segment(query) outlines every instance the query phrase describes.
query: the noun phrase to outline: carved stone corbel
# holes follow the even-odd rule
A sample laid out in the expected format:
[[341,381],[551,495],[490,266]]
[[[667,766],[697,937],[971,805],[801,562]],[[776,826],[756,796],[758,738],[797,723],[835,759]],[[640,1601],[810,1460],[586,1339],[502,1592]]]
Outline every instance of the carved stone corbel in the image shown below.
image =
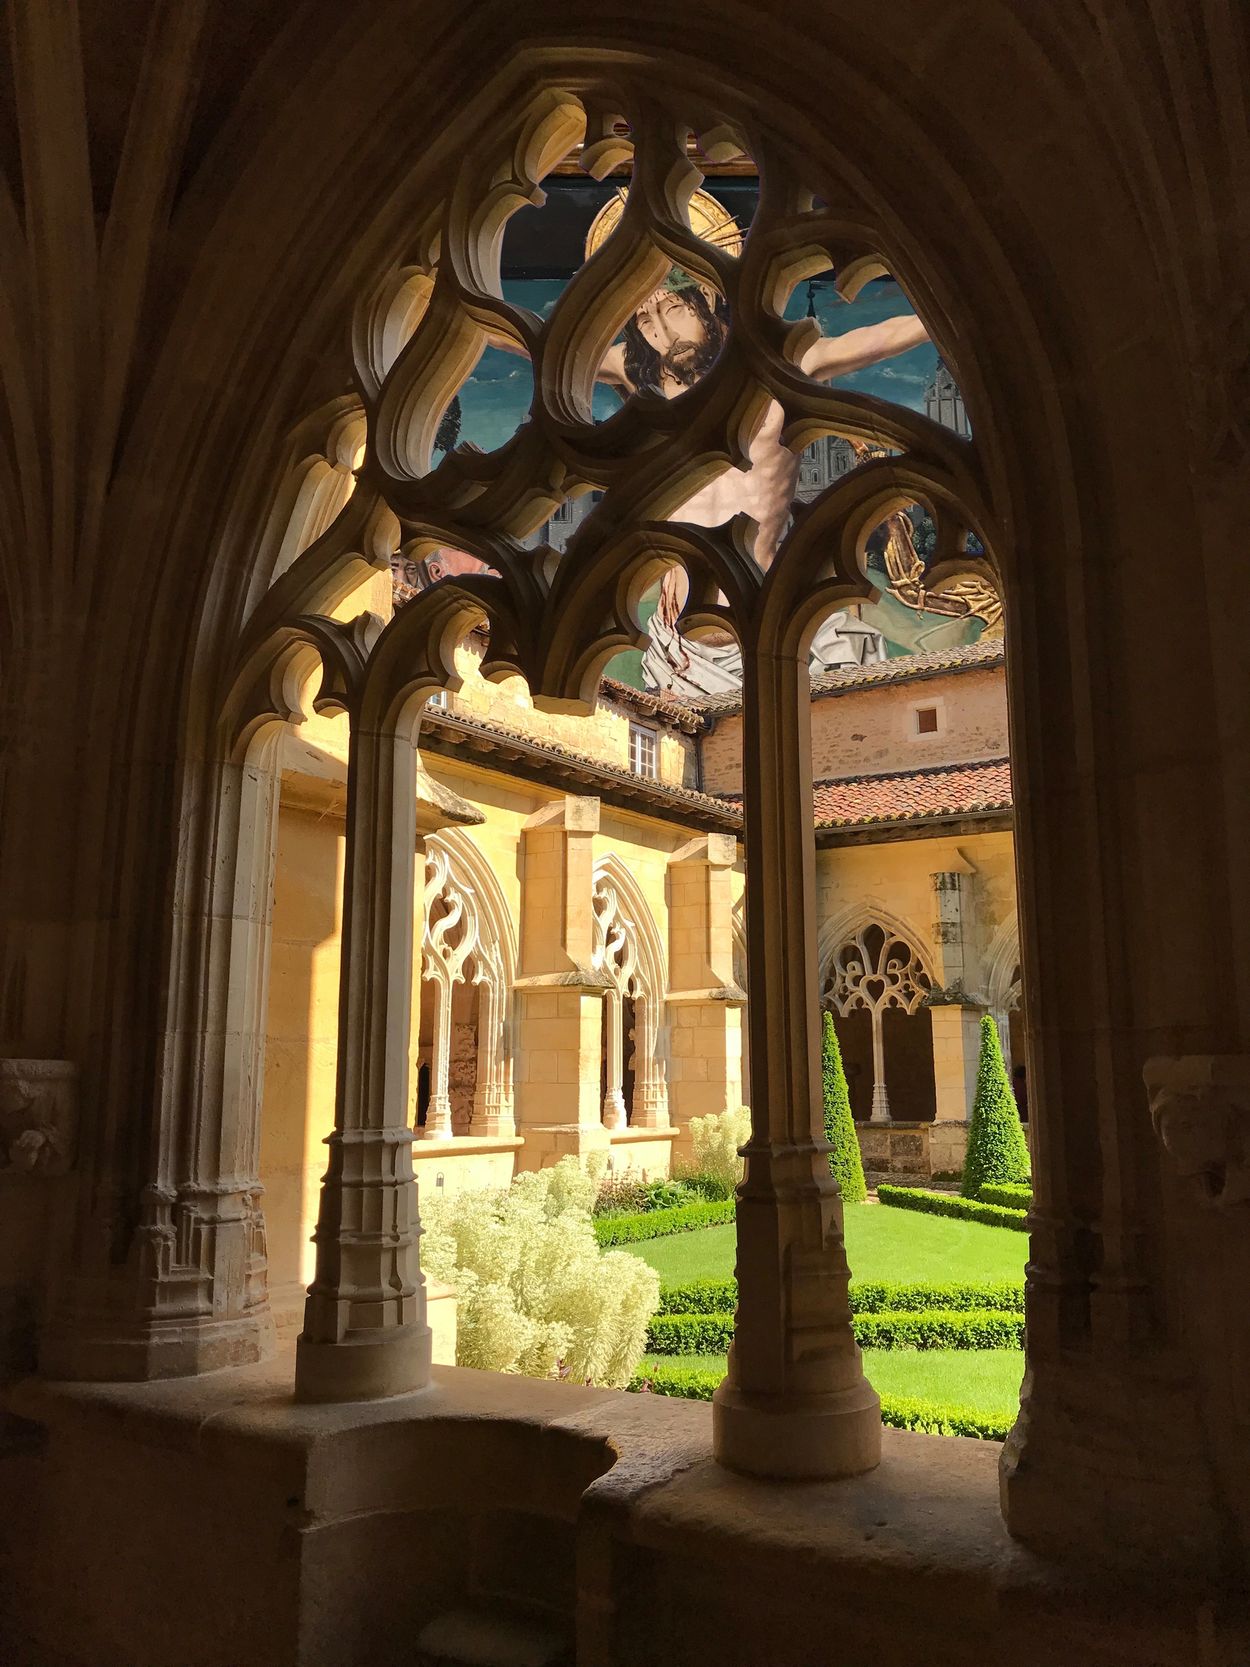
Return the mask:
[[1147,1061],[1143,1073],[1155,1129],[1178,1172],[1205,1206],[1228,1207],[1250,1203],[1250,1055],[1199,1055],[1178,1057],[1158,1057]]
[[71,1167],[76,1135],[76,1066],[66,1060],[0,1059],[0,1172],[30,1173],[45,1176],[64,1175]]

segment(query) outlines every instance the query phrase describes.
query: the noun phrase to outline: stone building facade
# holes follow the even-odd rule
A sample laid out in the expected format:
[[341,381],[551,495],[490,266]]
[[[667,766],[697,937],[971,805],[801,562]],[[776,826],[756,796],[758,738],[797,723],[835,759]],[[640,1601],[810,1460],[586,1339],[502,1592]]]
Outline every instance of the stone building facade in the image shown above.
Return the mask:
[[[736,1108],[749,1100],[741,841],[742,719],[740,700],[689,708],[606,679],[590,720],[537,711],[521,679],[487,682],[480,673],[483,639],[471,634],[458,655],[459,688],[431,696],[422,731],[422,772],[439,791],[442,826],[424,835],[424,899],[410,1079],[415,1172],[422,1187],[447,1191],[506,1183],[517,1170],[604,1149],[612,1172],[661,1177],[689,1155],[689,1119]],[[1019,980],[1002,640],[814,677],[812,715],[820,999],[835,1015],[868,1167],[921,1175],[959,1168],[976,1073],[979,1013],[994,1010],[1008,1051],[1019,1041]],[[347,755],[346,719],[315,716],[283,740],[261,1145],[272,1300],[293,1323],[313,1272],[312,1236],[335,1071]]]

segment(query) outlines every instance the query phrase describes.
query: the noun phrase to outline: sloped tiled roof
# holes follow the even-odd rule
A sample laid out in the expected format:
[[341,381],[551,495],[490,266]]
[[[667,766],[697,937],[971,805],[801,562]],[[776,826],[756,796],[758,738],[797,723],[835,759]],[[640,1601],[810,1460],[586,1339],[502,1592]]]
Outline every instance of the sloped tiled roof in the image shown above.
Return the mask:
[[[932,677],[945,673],[979,669],[1002,664],[1004,660],[1004,643],[1001,637],[983,638],[976,643],[950,649],[911,654],[864,665],[850,666],[815,675],[811,681],[812,699],[825,698],[866,688]],[[708,717],[741,711],[741,696],[736,694],[699,703],[698,711]]]
[[823,781],[814,784],[815,825],[819,828],[843,827],[965,815],[1010,809],[1013,800],[1009,760],[1001,758],[978,763],[944,765],[915,771]]

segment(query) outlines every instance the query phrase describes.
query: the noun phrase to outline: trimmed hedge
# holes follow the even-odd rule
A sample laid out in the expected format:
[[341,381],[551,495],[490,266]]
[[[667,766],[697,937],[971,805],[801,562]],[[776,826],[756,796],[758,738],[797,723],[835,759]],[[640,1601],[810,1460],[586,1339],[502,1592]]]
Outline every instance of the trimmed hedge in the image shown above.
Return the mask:
[[[851,1280],[849,1292],[851,1314],[913,1312],[932,1309],[952,1311],[994,1310],[1001,1312],[1023,1313],[1024,1283],[1006,1281],[981,1284],[924,1282],[898,1283]],[[659,1315],[731,1314],[739,1298],[735,1279],[704,1279],[661,1287]]]
[[648,1327],[646,1348],[649,1353],[668,1355],[710,1354],[727,1352],[734,1335],[734,1317],[732,1313],[712,1314],[671,1314],[654,1316]]
[[823,1013],[821,1061],[824,1132],[831,1148],[828,1161],[831,1173],[838,1182],[844,1202],[861,1202],[868,1196],[858,1138],[854,1124],[841,1054],[832,1015],[828,1010]]
[[1028,1184],[986,1183],[979,1188],[977,1194],[978,1201],[1014,1209],[1028,1209],[1032,1202],[1032,1189]]
[[[941,1435],[954,1435],[1002,1442],[1009,1432],[1011,1420],[980,1413],[972,1409],[903,1397],[886,1395],[881,1397],[881,1417],[885,1426]],[[710,1402],[722,1379],[715,1371],[694,1372],[673,1370],[653,1365],[634,1378],[629,1385],[630,1390]]]
[[881,1204],[1026,1232],[1026,1212],[1022,1209],[1014,1209],[951,1195],[884,1184],[878,1185],[877,1194]]
[[[901,1349],[1018,1349],[1023,1346],[1023,1314],[990,1310],[969,1311],[929,1309],[910,1312],[858,1314],[851,1321],[856,1339],[862,1348],[890,1350]],[[657,1314],[650,1323],[647,1336],[647,1352],[666,1355],[726,1353],[734,1334],[733,1314]]]
[[606,1248],[732,1222],[735,1216],[736,1200],[731,1198],[726,1200],[698,1202],[672,1208],[596,1217],[593,1222],[596,1239],[600,1246]]
[[986,1183],[1027,1183],[1030,1179],[1030,1157],[1016,1102],[1006,1073],[997,1026],[990,1014],[984,1014],[980,1020],[981,1042],[977,1082],[969,1126],[962,1189],[965,1196],[974,1200]]

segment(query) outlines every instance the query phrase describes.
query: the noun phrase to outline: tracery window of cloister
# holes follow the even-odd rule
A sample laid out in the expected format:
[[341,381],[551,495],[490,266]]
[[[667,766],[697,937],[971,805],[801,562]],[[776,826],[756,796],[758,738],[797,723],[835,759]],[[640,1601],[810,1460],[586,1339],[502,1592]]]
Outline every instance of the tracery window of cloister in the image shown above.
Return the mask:
[[[487,101],[471,157],[356,308],[352,369],[369,435],[356,486],[328,529],[310,511],[306,535],[288,541],[247,627],[226,706],[236,758],[255,764],[275,725],[342,712],[350,722],[337,1098],[298,1368],[301,1395],[384,1394],[428,1370],[407,1111],[414,1103],[414,986],[429,985],[430,1079],[423,1135],[456,1133],[450,1074],[456,1002],[477,990],[478,1045],[472,1118],[507,1120],[509,1085],[494,1064],[510,994],[466,877],[436,841],[447,812],[422,786],[416,753],[431,691],[460,686],[465,634],[483,628],[482,676],[522,679],[539,707],[586,711],[615,655],[658,650],[742,679],[745,732],[746,960],[753,1129],[739,1211],[740,1310],[729,1378],[717,1402],[718,1449],[729,1464],[778,1471],[773,1419],[790,1419],[789,1474],[841,1474],[875,1462],[878,1416],[845,1319],[846,1266],[818,1127],[811,775],[806,688],[811,651],[827,622],[875,601],[866,554],[875,535],[929,599],[945,596],[950,617],[989,619],[997,606],[988,509],[972,441],[935,421],[835,380],[915,345],[926,333],[910,311],[832,340],[802,307],[801,286],[821,274],[843,303],[893,266],[847,182],[814,195],[800,159],[754,124],[654,87],[583,70]],[[533,858],[594,885],[587,933],[538,904],[548,959],[517,968],[522,1002],[552,1002],[550,1023],[603,1023],[602,1115],[609,1128],[629,1115],[625,1079],[633,1062],[633,1126],[665,1119],[663,983],[643,952],[638,917],[611,878],[591,878],[590,830],[573,800],[533,820]],[[557,167],[622,181],[583,265],[542,317],[504,299],[499,263],[506,227]],[[526,421],[488,452],[454,443],[453,401],[486,350],[510,353],[534,387]],[[830,1000],[883,1011],[882,979],[913,1012],[925,994],[923,968],[875,940],[839,964]],[[729,232],[698,197],[705,169],[732,160],[760,181],[749,223]],[[802,448],[831,435],[852,449],[830,486],[796,512],[789,483]],[[395,568],[417,581],[392,621],[343,617],[362,584]],[[568,539],[533,538],[585,501]],[[910,518],[920,505],[929,545],[920,570]],[[687,313],[702,320],[700,340],[686,339]],[[414,939],[414,897],[426,900]]]
[[[925,999],[932,989],[932,979],[916,946],[900,933],[872,919],[847,936],[833,954],[824,977],[820,1003],[844,1019],[862,1012],[869,1018],[871,1054],[871,1096],[869,1114],[873,1121],[887,1121],[891,1116],[887,1058],[887,1019],[890,1014],[915,1020],[922,1029],[929,1015],[923,1010]],[[852,1104],[858,1115],[863,1115],[862,1105],[855,1105],[854,1061],[851,1062]],[[929,1038],[928,1079],[932,1081],[932,1042]],[[918,1109],[913,1101],[903,1114],[916,1117]]]

